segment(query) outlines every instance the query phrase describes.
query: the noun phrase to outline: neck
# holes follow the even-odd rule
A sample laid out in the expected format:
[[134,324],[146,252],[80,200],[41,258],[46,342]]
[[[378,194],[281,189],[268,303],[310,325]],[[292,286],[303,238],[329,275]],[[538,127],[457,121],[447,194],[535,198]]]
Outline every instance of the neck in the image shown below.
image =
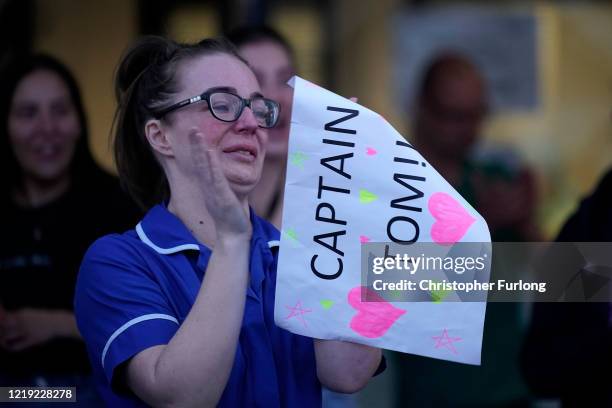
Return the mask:
[[[168,206],[168,210],[179,218],[197,240],[199,242],[213,249],[217,239],[216,234],[215,221],[206,208],[206,199],[199,186],[195,185],[185,186],[183,188],[171,185],[171,198]],[[237,197],[240,203],[248,214],[248,202],[246,197]]]
[[25,206],[35,208],[43,206],[52,202],[68,191],[71,183],[71,177],[67,174],[58,179],[49,182],[39,180],[29,177],[24,177],[22,189],[15,192],[15,197],[17,202]]
[[249,201],[253,207],[254,211],[261,216],[266,216],[270,209],[276,195],[284,186],[286,157],[277,159],[267,158],[264,163],[260,180],[257,185],[249,196]]

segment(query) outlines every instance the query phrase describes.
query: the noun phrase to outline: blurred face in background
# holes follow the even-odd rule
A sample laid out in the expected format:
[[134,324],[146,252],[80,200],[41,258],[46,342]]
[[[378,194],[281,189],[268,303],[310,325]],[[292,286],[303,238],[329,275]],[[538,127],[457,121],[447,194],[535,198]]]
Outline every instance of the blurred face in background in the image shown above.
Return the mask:
[[70,165],[75,149],[76,143],[81,133],[81,125],[67,86],[57,74],[50,70],[40,69],[32,72],[22,78],[16,88],[12,100],[8,120],[8,133],[13,152],[22,170],[25,177],[40,183],[52,183],[68,175]]
[[422,135],[424,140],[440,154],[447,156],[465,156],[478,139],[482,125],[487,113],[487,98],[483,80],[474,72],[466,70],[464,72],[444,73],[439,76],[429,93],[421,103],[418,120],[418,132]]
[[281,45],[272,41],[263,40],[246,44],[238,49],[244,59],[248,61],[258,80],[264,96],[280,103],[281,107],[279,122],[274,128],[268,129],[269,140],[267,146],[267,158],[274,160],[285,158],[287,153],[293,91],[286,83],[295,74],[293,63],[290,56]]

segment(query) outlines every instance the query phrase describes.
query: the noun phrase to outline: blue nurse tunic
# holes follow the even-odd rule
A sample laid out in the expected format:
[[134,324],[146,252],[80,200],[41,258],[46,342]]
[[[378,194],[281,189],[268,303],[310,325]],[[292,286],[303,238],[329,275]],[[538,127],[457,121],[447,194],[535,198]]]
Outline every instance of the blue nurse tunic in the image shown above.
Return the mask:
[[[162,205],[157,205],[150,210],[136,228],[121,235],[108,235],[95,242],[87,252],[80,269],[75,296],[75,311],[78,327],[85,340],[98,389],[108,406],[127,407],[146,406],[142,401],[113,382],[118,367],[140,352],[152,346],[167,344],[185,319],[196,299],[211,253],[210,249],[198,243],[182,222]],[[250,282],[248,287],[243,322],[231,374],[219,404],[226,407],[250,406],[275,407],[316,407],[321,405],[321,386],[317,378],[313,343],[312,339],[293,334],[276,326],[274,322],[274,303],[279,232],[273,226],[251,213],[253,228],[250,258]]]

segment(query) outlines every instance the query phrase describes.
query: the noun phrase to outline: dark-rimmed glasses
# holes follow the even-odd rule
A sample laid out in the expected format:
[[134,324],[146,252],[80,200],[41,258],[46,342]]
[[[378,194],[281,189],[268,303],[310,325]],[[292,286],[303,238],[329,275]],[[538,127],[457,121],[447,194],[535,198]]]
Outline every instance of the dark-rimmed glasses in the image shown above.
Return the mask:
[[255,95],[248,99],[243,98],[226,88],[213,88],[197,96],[183,100],[172,105],[155,113],[155,118],[160,119],[174,111],[192,104],[205,101],[214,118],[224,122],[232,122],[237,120],[241,115],[245,107],[249,107],[252,111],[256,119],[258,126],[264,128],[273,128],[277,123],[279,118],[280,106],[277,102],[259,95]]

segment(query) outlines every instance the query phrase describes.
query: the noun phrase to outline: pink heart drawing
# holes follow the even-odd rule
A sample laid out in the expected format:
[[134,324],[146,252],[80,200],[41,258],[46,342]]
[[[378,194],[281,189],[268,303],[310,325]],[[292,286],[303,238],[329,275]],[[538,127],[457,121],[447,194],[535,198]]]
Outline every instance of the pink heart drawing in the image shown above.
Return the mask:
[[[383,336],[387,331],[406,311],[395,307],[373,291],[363,286],[357,286],[349,291],[348,296],[348,301],[351,306],[359,312],[351,319],[350,328],[361,336],[369,338],[377,338]],[[362,301],[362,292],[364,297],[368,301]]]
[[433,194],[428,201],[428,208],[431,214],[436,220],[431,229],[431,235],[433,240],[440,245],[452,245],[461,239],[476,220],[456,200],[446,193],[439,192]]
[[359,238],[361,244],[363,244],[369,242],[371,239],[369,237],[362,235],[360,235]]
[[366,151],[366,154],[371,156],[372,155],[376,155],[377,153],[378,152],[374,149],[370,147],[368,147]]

